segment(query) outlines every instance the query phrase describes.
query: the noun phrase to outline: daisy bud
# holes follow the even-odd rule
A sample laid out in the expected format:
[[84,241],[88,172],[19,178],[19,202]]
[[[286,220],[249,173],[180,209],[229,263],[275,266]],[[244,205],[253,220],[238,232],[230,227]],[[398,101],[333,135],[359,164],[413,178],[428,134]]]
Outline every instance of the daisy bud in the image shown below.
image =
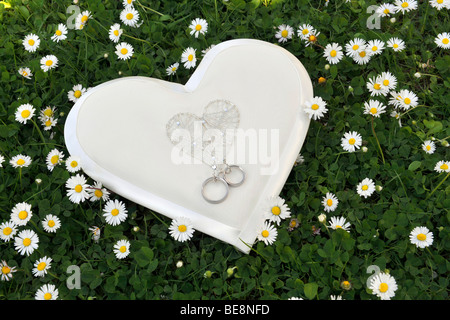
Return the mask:
[[396,18],[394,17],[390,19],[391,24],[392,23],[395,23],[396,22]]
[[119,73],[117,74],[122,75],[122,72],[120,71],[117,72]]
[[364,146],[361,148],[363,152],[367,152],[368,150],[368,148]]
[[414,75],[416,78],[420,78],[421,76],[422,75],[418,72],[417,71]]
[[324,66],[325,70],[329,70],[330,69],[330,65],[328,64],[327,64]]
[[230,277],[234,274],[234,269],[238,268],[236,266],[232,268],[228,268],[227,270],[227,274],[229,278]]
[[42,183],[42,180],[38,178],[35,180],[36,184],[38,184],[38,185]]
[[324,214],[320,214],[318,217],[318,221],[321,223],[325,224],[326,222],[326,215]]
[[137,232],[141,229],[137,226],[135,226],[133,229],[134,232]]
[[380,185],[376,185],[375,189],[376,187],[376,191],[380,192],[381,190],[382,192],[383,187]]
[[434,141],[436,140],[435,137],[431,137],[431,140]]
[[422,63],[422,67],[423,69],[427,68],[427,64],[426,63]]
[[413,125],[416,125],[417,123],[414,119],[412,122]]
[[108,58],[109,54],[108,56],[108,53],[105,53],[104,56],[105,59]]
[[180,260],[176,263],[176,267],[179,268],[181,268],[183,266],[183,262],[184,261]]
[[211,278],[213,272],[210,271],[210,270],[206,270],[208,271],[205,271],[204,276],[204,278]]
[[440,231],[441,231],[445,228],[442,226],[437,229]]
[[346,281],[342,281],[340,286],[341,286],[342,289],[346,290],[350,290],[352,287],[351,283],[349,281],[345,280]]
[[349,92],[353,92],[354,90],[352,86],[349,86],[348,88]]
[[60,112],[59,114],[61,117],[65,115],[65,113],[64,112]]
[[450,146],[449,145],[448,141],[444,140],[441,142],[442,147],[443,146],[446,147]]

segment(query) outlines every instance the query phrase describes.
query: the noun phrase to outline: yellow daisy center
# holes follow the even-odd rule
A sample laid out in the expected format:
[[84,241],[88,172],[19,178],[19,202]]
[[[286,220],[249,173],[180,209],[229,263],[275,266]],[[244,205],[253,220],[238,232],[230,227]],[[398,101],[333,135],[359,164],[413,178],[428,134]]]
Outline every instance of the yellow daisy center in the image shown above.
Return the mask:
[[408,2],[404,2],[400,5],[404,8],[407,8],[409,6]]
[[82,94],[81,90],[76,90],[74,93],[75,98],[80,98]]
[[373,50],[374,52],[378,50],[378,47],[377,46],[373,46],[372,48],[372,52]]
[[396,42],[393,46],[393,48],[398,48],[399,46]]
[[195,27],[195,30],[200,31],[202,28],[203,27],[199,24],[198,23]]
[[187,228],[186,225],[182,225],[178,226],[178,228],[179,232],[186,232]]
[[333,200],[332,199],[328,199],[326,202],[328,206],[332,206],[333,204]]
[[22,72],[23,76],[28,76],[28,73],[25,71]]
[[359,49],[359,45],[355,44],[356,45],[353,45],[352,49],[356,51],[357,50]]
[[20,211],[18,215],[19,219],[23,220],[27,218],[28,216],[28,212],[23,210],[24,211]]
[[7,266],[3,266],[5,267],[2,267],[2,272],[3,274],[7,274],[10,273],[11,269]]
[[420,241],[422,241],[426,240],[426,235],[422,233],[421,233],[417,235],[417,239]]
[[119,214],[119,210],[116,208],[111,211],[111,215],[116,216]]
[[63,33],[59,30],[56,30],[55,34],[58,36],[61,36],[62,34]]
[[74,168],[78,166],[78,162],[76,161],[72,161],[70,164],[71,167]]
[[6,235],[6,236],[11,234],[12,230],[13,229],[9,227],[5,227],[3,230],[3,234]]
[[269,231],[267,230],[263,230],[261,233],[261,235],[265,238],[267,238],[269,235]]
[[342,226],[338,225],[336,225],[335,228],[337,229],[341,228],[342,230]]
[[51,60],[47,60],[45,64],[48,66],[51,66],[53,63],[53,61]]
[[95,190],[95,192],[94,193],[97,198],[101,198],[103,196],[103,192],[100,190]]
[[365,57],[366,56],[366,52],[365,51],[361,51],[359,54],[360,57]]
[[432,148],[431,147],[430,145],[427,145],[426,148],[428,151]]
[[390,82],[388,81],[390,80],[385,79],[384,81],[383,79],[383,84],[384,86],[388,86]]
[[383,12],[386,14],[389,14],[390,10],[389,12],[389,9],[386,8]]
[[31,239],[30,238],[27,238],[23,239],[23,245],[25,246],[29,246],[31,243]]
[[354,145],[356,142],[357,141],[353,138],[350,138],[348,142],[350,145]]
[[83,187],[79,184],[75,186],[74,190],[78,193],[80,193],[83,189]]
[[370,109],[370,114],[371,112],[374,116],[377,112],[377,108],[374,107]]
[[437,0],[438,5],[439,4],[442,4],[443,2],[443,0]]
[[335,57],[337,55],[337,51],[336,50],[332,50],[330,53],[331,58],[332,57]]
[[48,127],[52,125],[52,121],[50,119],[45,122],[45,126]]
[[374,89],[376,90],[380,90],[381,89],[381,85],[377,83],[376,82],[373,86]]
[[317,104],[313,104],[311,107],[311,109],[315,110],[319,109],[319,105]]
[[32,46],[36,43],[35,42],[33,39],[29,39],[28,42],[29,45]]
[[311,35],[309,38],[309,41],[314,42],[318,39],[317,38],[315,35]]
[[404,101],[405,104],[410,104],[411,103],[411,99],[407,98],[405,98]]
[[25,164],[25,160],[21,159],[17,160],[16,164],[20,166],[21,166]]
[[113,34],[116,36],[119,36],[119,31],[118,30],[114,30]]
[[37,270],[42,271],[44,270],[47,264],[44,262],[40,262],[37,267]]
[[31,112],[28,110],[23,110],[21,113],[22,118],[28,118],[30,116]]
[[132,0],[127,0],[127,3],[130,4],[134,1]]
[[368,190],[368,185],[363,185],[362,188],[363,192],[364,191]]
[[277,216],[280,215],[281,211],[280,207],[276,206],[274,206],[274,208],[273,206],[271,210],[272,214],[273,214]]
[[127,248],[126,250],[126,246],[121,246],[119,250],[122,254],[123,253],[126,252]]
[[48,117],[49,117],[53,116],[53,112],[51,108],[48,108],[44,110],[44,115]]
[[57,164],[59,160],[59,156],[57,155],[53,155],[55,156],[52,156],[50,161],[53,165]]
[[177,70],[177,68],[176,67],[172,67],[172,69],[171,69],[173,72]]
[[388,289],[388,285],[385,283],[381,283],[379,287],[379,291],[383,293],[387,291]]
[[290,222],[290,226],[293,227],[294,227],[298,224],[297,223],[295,220],[291,220]]
[[82,23],[86,23],[87,19],[88,21],[88,17],[89,16],[85,15],[81,18],[81,21]]
[[440,169],[447,170],[448,170],[449,166],[445,163],[441,165],[440,168]]
[[134,18],[132,17],[134,17],[132,13],[128,13],[126,16],[126,19],[130,20]]
[[120,52],[121,52],[122,55],[126,55],[128,52],[129,51],[125,48],[122,48]]
[[46,300],[50,300],[52,297],[51,293],[45,293],[44,296],[45,301]]
[[55,224],[54,220],[49,220],[48,223],[47,223],[50,228],[54,227],[55,225]]
[[188,57],[188,61],[192,61],[193,60],[193,56],[191,53]]
[[443,44],[448,44],[450,40],[448,38],[444,38],[442,41]]
[[288,31],[286,30],[284,30],[281,32],[281,36],[284,38],[286,38],[288,35]]
[[309,30],[307,29],[303,29],[302,32],[303,35],[305,35],[309,33]]

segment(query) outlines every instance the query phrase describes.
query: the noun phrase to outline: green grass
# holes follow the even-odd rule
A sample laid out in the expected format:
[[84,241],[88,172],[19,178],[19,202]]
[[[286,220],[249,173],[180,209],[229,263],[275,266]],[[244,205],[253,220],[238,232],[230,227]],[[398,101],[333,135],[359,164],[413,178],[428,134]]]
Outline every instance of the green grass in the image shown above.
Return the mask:
[[[394,299],[448,299],[450,192],[448,174],[433,171],[435,164],[441,160],[449,160],[449,116],[450,58],[447,51],[433,44],[437,34],[448,31],[449,17],[447,8],[439,11],[422,1],[417,10],[403,14],[395,14],[396,22],[382,17],[380,30],[366,28],[366,21],[370,15],[366,9],[377,1],[351,1],[331,0],[326,8],[323,1],[278,1],[266,6],[257,0],[203,1],[137,1],[135,5],[143,23],[139,28],[122,27],[125,31],[120,39],[133,45],[135,53],[131,60],[117,61],[114,45],[108,38],[109,25],[120,21],[121,1],[80,0],[80,10],[89,10],[94,15],[82,31],[69,30],[68,39],[58,43],[50,40],[58,23],[65,23],[71,13],[65,13],[72,1],[14,0],[11,9],[0,9],[0,154],[6,158],[0,173],[0,223],[8,220],[14,204],[25,201],[32,205],[33,217],[24,229],[32,229],[39,234],[39,247],[28,257],[17,253],[12,242],[0,242],[0,259],[17,268],[10,282],[0,281],[0,299],[34,299],[35,292],[45,283],[56,284],[61,299],[285,299],[292,297],[308,299],[328,299],[331,294],[350,300],[377,299],[366,286],[368,266],[375,265],[394,276],[398,285]],[[320,33],[318,43],[322,46],[335,41],[342,46],[355,37],[386,40],[393,36],[403,39],[408,47],[402,52],[395,52],[388,48],[365,65],[358,65],[347,57],[327,70],[320,46],[305,46],[297,36],[281,45],[297,57],[305,66],[314,84],[314,94],[327,101],[328,113],[320,120],[312,121],[301,153],[305,159],[304,163],[294,167],[281,194],[301,226],[289,233],[286,219],[279,228],[277,241],[273,245],[255,244],[249,255],[242,254],[231,246],[199,232],[187,243],[175,242],[168,233],[170,219],[125,200],[130,216],[125,222],[115,227],[106,224],[101,214],[103,203],[72,204],[66,195],[65,182],[71,175],[62,164],[49,172],[44,161],[50,149],[56,148],[68,155],[64,142],[64,121],[73,104],[66,96],[75,84],[91,87],[122,76],[144,76],[185,83],[193,72],[181,66],[175,76],[168,77],[164,69],[180,59],[182,51],[190,45],[197,50],[197,58],[201,59],[201,51],[213,44],[236,38],[253,38],[276,43],[274,28],[283,23],[290,25],[296,30],[301,23],[311,23]],[[364,102],[370,98],[366,85],[367,79],[388,70],[398,78],[398,87],[414,91],[419,96],[419,106],[402,115],[402,127],[389,114],[393,107],[372,122],[370,116],[362,113]],[[49,105],[57,107],[58,123],[52,131],[44,131],[35,115],[37,125],[17,123],[14,115],[17,107],[30,102],[38,111]],[[344,216],[351,224],[350,233],[326,229],[316,218],[324,211],[320,201],[326,192],[334,192],[340,202],[336,211],[326,216]],[[415,226],[425,226],[433,232],[435,242],[426,249],[416,248],[409,240],[409,233]],[[358,131],[368,152],[345,153],[339,142],[346,131]],[[356,185],[367,176],[383,188],[365,200],[356,193]],[[44,256],[52,257],[53,262],[49,273],[43,278],[35,278],[31,272],[34,262]],[[207,34],[196,39],[189,35],[188,25],[196,17],[207,19],[209,26]],[[117,260],[112,250],[114,243],[124,237],[131,241],[131,253],[127,259]],[[45,233],[40,222],[49,213],[59,216],[63,226],[54,234]],[[66,285],[70,264],[81,267],[81,288],[70,290]],[[9,165],[9,159],[21,152],[33,158],[33,165],[20,171]],[[39,35],[41,42],[38,52],[30,53],[23,50],[22,39],[30,32]],[[54,53],[59,59],[59,66],[47,74],[40,70],[40,57]],[[435,154],[426,154],[421,148],[422,142],[433,138],[437,147]],[[93,225],[102,226],[101,240],[94,244],[88,230]],[[22,78],[16,70],[27,65],[34,74],[30,80]],[[343,290],[340,283],[345,280],[351,281],[351,290]],[[318,236],[313,234],[312,227],[322,230]],[[318,77],[326,77],[326,83],[318,84]],[[184,261],[181,268],[175,267],[178,260]],[[203,277],[206,271],[212,271],[211,277]]]

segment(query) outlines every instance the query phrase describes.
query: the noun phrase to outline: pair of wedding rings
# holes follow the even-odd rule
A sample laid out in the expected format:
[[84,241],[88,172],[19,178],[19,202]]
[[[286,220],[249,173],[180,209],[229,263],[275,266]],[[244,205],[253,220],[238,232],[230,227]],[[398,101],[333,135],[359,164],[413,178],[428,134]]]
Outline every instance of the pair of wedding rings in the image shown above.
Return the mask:
[[[211,177],[205,180],[202,185],[201,192],[204,199],[208,202],[212,204],[217,204],[223,202],[227,198],[229,191],[229,187],[237,187],[243,184],[245,179],[246,175],[244,171],[240,166],[236,165],[226,165],[225,170],[217,172]],[[206,194],[206,187],[213,183],[217,183],[222,184],[225,188],[225,192],[223,196],[218,199],[213,199],[209,198]],[[228,176],[226,176],[231,174],[233,170],[239,171],[241,175],[241,179],[238,181],[231,181],[231,178]]]

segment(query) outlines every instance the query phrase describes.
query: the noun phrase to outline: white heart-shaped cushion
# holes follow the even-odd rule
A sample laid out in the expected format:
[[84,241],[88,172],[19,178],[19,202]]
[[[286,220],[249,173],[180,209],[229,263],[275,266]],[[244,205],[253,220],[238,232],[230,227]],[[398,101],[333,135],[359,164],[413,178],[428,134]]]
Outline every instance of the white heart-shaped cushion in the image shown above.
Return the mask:
[[[310,121],[303,109],[304,102],[313,97],[312,83],[302,64],[288,51],[276,45],[257,40],[241,39],[222,42],[208,51],[187,83],[183,85],[146,77],[126,77],[106,82],[91,89],[78,100],[68,115],[65,126],[65,141],[70,154],[81,158],[83,171],[94,180],[102,182],[105,187],[125,198],[173,219],[182,216],[190,218],[195,229],[233,245],[247,254],[257,237],[257,230],[264,219],[264,205],[269,197],[279,195],[304,141]],[[240,165],[246,173],[246,180],[240,187],[230,188],[228,198],[220,204],[211,204],[205,201],[201,194],[201,185],[212,173],[211,167],[201,163],[180,164],[173,160],[174,146],[166,134],[166,123],[176,114],[186,112],[201,116],[204,108],[208,103],[218,99],[228,100],[236,105],[240,114],[239,129],[248,134],[248,141],[257,136],[257,145],[248,145],[243,156],[238,154],[233,161],[227,158],[227,163]]]

